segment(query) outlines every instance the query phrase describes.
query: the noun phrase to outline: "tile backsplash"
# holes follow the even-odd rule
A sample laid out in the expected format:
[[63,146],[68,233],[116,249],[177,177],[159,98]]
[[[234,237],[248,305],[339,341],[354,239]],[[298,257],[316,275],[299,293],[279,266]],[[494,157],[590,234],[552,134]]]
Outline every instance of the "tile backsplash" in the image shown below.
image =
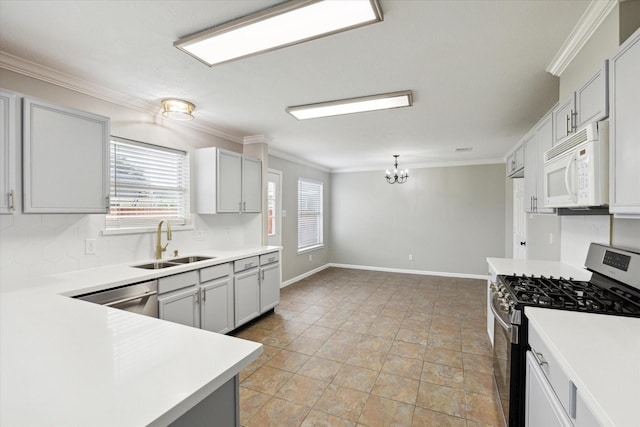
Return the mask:
[[[4,291],[29,286],[31,282],[45,275],[123,263],[131,263],[154,258],[155,233],[103,235],[105,220],[104,215],[92,215],[62,214],[48,215],[16,214],[12,215],[0,215],[0,288]],[[164,257],[170,257],[176,249],[182,254],[194,253],[199,250],[231,248],[260,245],[261,221],[259,214],[251,215],[218,214],[214,215],[192,215],[193,230],[175,230]],[[85,254],[85,239],[95,239],[96,254]],[[163,243],[166,236],[163,228]]]

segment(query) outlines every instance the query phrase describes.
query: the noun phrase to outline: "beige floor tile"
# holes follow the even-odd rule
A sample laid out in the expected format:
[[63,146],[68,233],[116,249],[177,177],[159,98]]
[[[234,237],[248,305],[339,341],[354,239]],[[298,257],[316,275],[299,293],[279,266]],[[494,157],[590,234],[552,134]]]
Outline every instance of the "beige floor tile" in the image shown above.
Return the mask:
[[482,394],[490,396],[494,396],[494,378],[492,374],[484,373],[473,371],[468,370],[464,372],[464,389],[468,392]]
[[459,368],[463,368],[462,359],[462,352],[438,347],[427,347],[423,360],[434,363],[442,364]]
[[262,341],[263,344],[269,345],[273,347],[284,348],[294,340],[298,335],[286,332],[278,331],[271,331],[269,335],[265,337]]
[[351,318],[345,321],[337,328],[341,331],[347,331],[355,333],[362,334],[366,333],[370,326],[371,326],[371,322],[364,322],[356,320],[350,320]]
[[333,380],[333,383],[343,387],[347,387],[366,392],[370,392],[375,382],[379,372],[378,371],[365,368],[348,364],[344,364]]
[[357,345],[357,349],[364,350],[373,351],[387,353],[390,349],[393,343],[393,339],[386,338],[380,337],[376,337],[368,335],[363,335],[362,339]]
[[463,418],[456,417],[442,413],[433,411],[419,407],[416,407],[414,413],[412,427],[467,427],[466,420]]
[[297,372],[300,367],[305,363],[306,363],[310,356],[303,354],[291,351],[285,349],[280,352],[266,362],[265,365],[291,372]]
[[492,357],[492,350],[491,345],[487,337],[487,341],[467,341],[469,340],[462,341],[462,352],[469,353],[483,356]]
[[279,389],[275,396],[307,407],[312,407],[322,395],[329,383],[316,379],[300,375],[294,375]]
[[386,359],[386,353],[374,351],[359,348],[355,348],[346,361],[346,363],[357,366],[370,369],[377,371],[380,371],[382,368]]
[[427,342],[427,347],[432,347],[445,348],[451,350],[461,351],[461,339],[457,337],[445,335],[437,334],[434,333],[429,335]]
[[369,394],[361,391],[339,386],[331,383],[327,388],[320,399],[316,404],[314,409],[333,415],[353,421],[357,422],[367,401]]
[[326,342],[323,346],[318,349],[315,354],[316,356],[340,362],[345,362],[356,347],[353,345],[346,344],[334,342]]
[[307,338],[315,339],[325,341],[335,333],[336,329],[316,325],[312,325],[300,336]]
[[418,344],[426,346],[429,337],[428,328],[421,330],[417,331],[409,329],[401,328],[396,335],[395,340]]
[[261,409],[271,397],[271,396],[240,386],[240,421],[241,425],[245,425],[248,420],[251,417]]
[[424,408],[454,416],[464,418],[466,415],[465,392],[463,390],[455,389],[430,383],[421,382],[419,388],[416,405]]
[[323,306],[316,305],[312,305],[304,311],[305,313],[312,314],[316,314],[323,315],[330,311],[332,309],[331,308]]
[[351,421],[321,412],[316,410],[312,410],[307,416],[301,425],[301,427],[352,427],[357,426],[355,422]]
[[372,427],[403,426],[407,426],[411,425],[414,410],[415,406],[374,395],[371,395],[368,400],[359,419],[359,423]]
[[410,404],[415,405],[416,401],[419,384],[420,381],[385,373],[380,373],[371,391],[372,394],[394,400]]
[[412,379],[419,380],[422,372],[422,361],[415,359],[388,354],[382,369],[383,372],[400,376]]
[[485,395],[467,392],[466,396],[467,418],[475,421],[479,421],[485,424],[498,426],[502,424],[500,420],[501,416],[499,407],[494,397]]
[[467,370],[485,373],[493,374],[493,360],[491,357],[472,354],[470,353],[463,353],[463,368]]
[[293,373],[285,371],[268,366],[262,366],[253,373],[240,384],[245,387],[267,394],[271,395],[275,394],[280,387],[286,383]]
[[342,364],[338,362],[326,359],[320,358],[313,356],[297,371],[297,374],[319,379],[324,381],[331,382],[342,366]]
[[439,385],[443,385],[452,388],[464,390],[464,371],[460,368],[424,361],[422,370],[421,381]]
[[338,330],[326,341],[333,342],[343,344],[357,345],[361,340],[364,334],[352,332],[350,331]]
[[390,354],[400,355],[399,356],[411,358],[418,359],[422,360],[424,356],[426,348],[426,345],[415,344],[396,340],[393,343],[389,351]]
[[308,338],[301,336],[293,340],[286,348],[286,350],[294,351],[300,353],[309,355],[313,355],[326,341]]
[[247,427],[270,427],[297,426],[301,424],[310,410],[310,408],[281,399],[273,397],[253,416],[249,420],[245,425]]

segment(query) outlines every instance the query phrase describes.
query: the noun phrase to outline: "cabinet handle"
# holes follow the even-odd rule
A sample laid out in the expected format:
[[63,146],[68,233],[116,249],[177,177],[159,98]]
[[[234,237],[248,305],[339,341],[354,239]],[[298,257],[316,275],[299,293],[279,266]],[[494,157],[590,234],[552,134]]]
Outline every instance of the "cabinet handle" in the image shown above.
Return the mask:
[[577,112],[573,111],[575,110],[570,110],[570,127],[571,133],[575,132],[577,125],[576,120],[577,122]]
[[204,288],[202,295],[202,301],[203,303],[206,302],[206,294],[207,290],[205,289]]
[[570,380],[570,392],[569,413],[570,417],[575,420],[577,416],[577,388],[575,384]]
[[538,207],[537,206],[537,196],[533,196],[533,210],[536,211],[537,211]]
[[246,211],[246,202],[247,201],[243,202],[243,211]]
[[245,269],[251,268],[253,265],[253,263],[245,263]]
[[548,362],[544,359],[543,354],[535,351],[533,351],[535,358],[537,362],[541,367],[544,365],[548,365]]
[[14,211],[15,207],[14,202],[14,192],[15,191],[11,190],[8,195],[9,206],[9,210]]

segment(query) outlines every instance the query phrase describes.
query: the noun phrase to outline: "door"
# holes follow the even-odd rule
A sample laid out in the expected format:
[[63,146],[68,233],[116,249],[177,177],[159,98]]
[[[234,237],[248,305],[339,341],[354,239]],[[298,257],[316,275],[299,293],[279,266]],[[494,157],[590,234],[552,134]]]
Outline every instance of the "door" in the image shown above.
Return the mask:
[[281,246],[282,237],[281,233],[282,215],[282,197],[281,192],[282,172],[277,170],[269,169],[268,174],[267,197],[267,235],[268,245],[277,246]]
[[17,139],[17,133],[19,120],[17,116],[18,110],[18,99],[15,93],[0,90],[0,214],[8,214],[13,213],[15,206],[15,153],[18,146]]
[[561,140],[575,131],[574,124],[576,123],[575,92],[571,97],[554,109],[552,113],[553,117],[553,130],[552,145],[556,145]]
[[514,259],[527,259],[526,237],[526,212],[524,178],[512,179],[513,187],[513,255]]
[[208,282],[201,285],[201,328],[211,331],[224,334],[234,329],[233,300],[233,294],[231,284],[231,280],[227,277]]
[[242,172],[242,155],[234,152],[218,149],[217,160],[217,212],[232,213],[236,213],[241,212]]
[[280,263],[275,263],[262,268],[261,269],[260,299],[261,313],[263,313],[275,307],[280,301]]
[[235,313],[235,326],[237,327],[260,315],[260,296],[259,273],[258,267],[243,273],[237,274],[234,279]]
[[537,150],[535,134],[532,134],[524,139],[523,143],[524,151],[524,182],[525,212],[535,212],[534,207],[534,198],[536,197],[537,169],[538,165],[537,158]]
[[243,179],[242,183],[243,201],[242,211],[249,213],[260,213],[262,205],[262,164],[261,160],[247,157],[243,157]]
[[198,290],[194,287],[187,290],[173,294],[168,294],[171,296],[162,296],[158,298],[159,310],[159,318],[165,320],[189,326],[195,327],[199,327],[197,303],[198,305]]

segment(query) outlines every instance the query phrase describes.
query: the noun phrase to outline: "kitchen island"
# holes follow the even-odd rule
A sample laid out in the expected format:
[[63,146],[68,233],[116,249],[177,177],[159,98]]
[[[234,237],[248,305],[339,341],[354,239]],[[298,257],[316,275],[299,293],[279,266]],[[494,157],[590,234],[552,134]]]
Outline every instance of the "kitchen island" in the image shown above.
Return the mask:
[[[0,301],[0,426],[78,425],[89,426],[155,426],[192,424],[194,418],[203,418],[212,407],[237,412],[238,373],[262,354],[262,344],[257,343],[94,304],[68,297],[74,295],[184,271],[194,266],[179,266],[163,272],[135,269],[128,264],[74,272],[45,278],[37,286],[1,293]],[[216,256],[215,260],[207,261],[198,266],[226,262],[230,259],[274,250],[266,248],[202,254]],[[218,410],[215,421],[237,419],[237,414],[222,414]]]

